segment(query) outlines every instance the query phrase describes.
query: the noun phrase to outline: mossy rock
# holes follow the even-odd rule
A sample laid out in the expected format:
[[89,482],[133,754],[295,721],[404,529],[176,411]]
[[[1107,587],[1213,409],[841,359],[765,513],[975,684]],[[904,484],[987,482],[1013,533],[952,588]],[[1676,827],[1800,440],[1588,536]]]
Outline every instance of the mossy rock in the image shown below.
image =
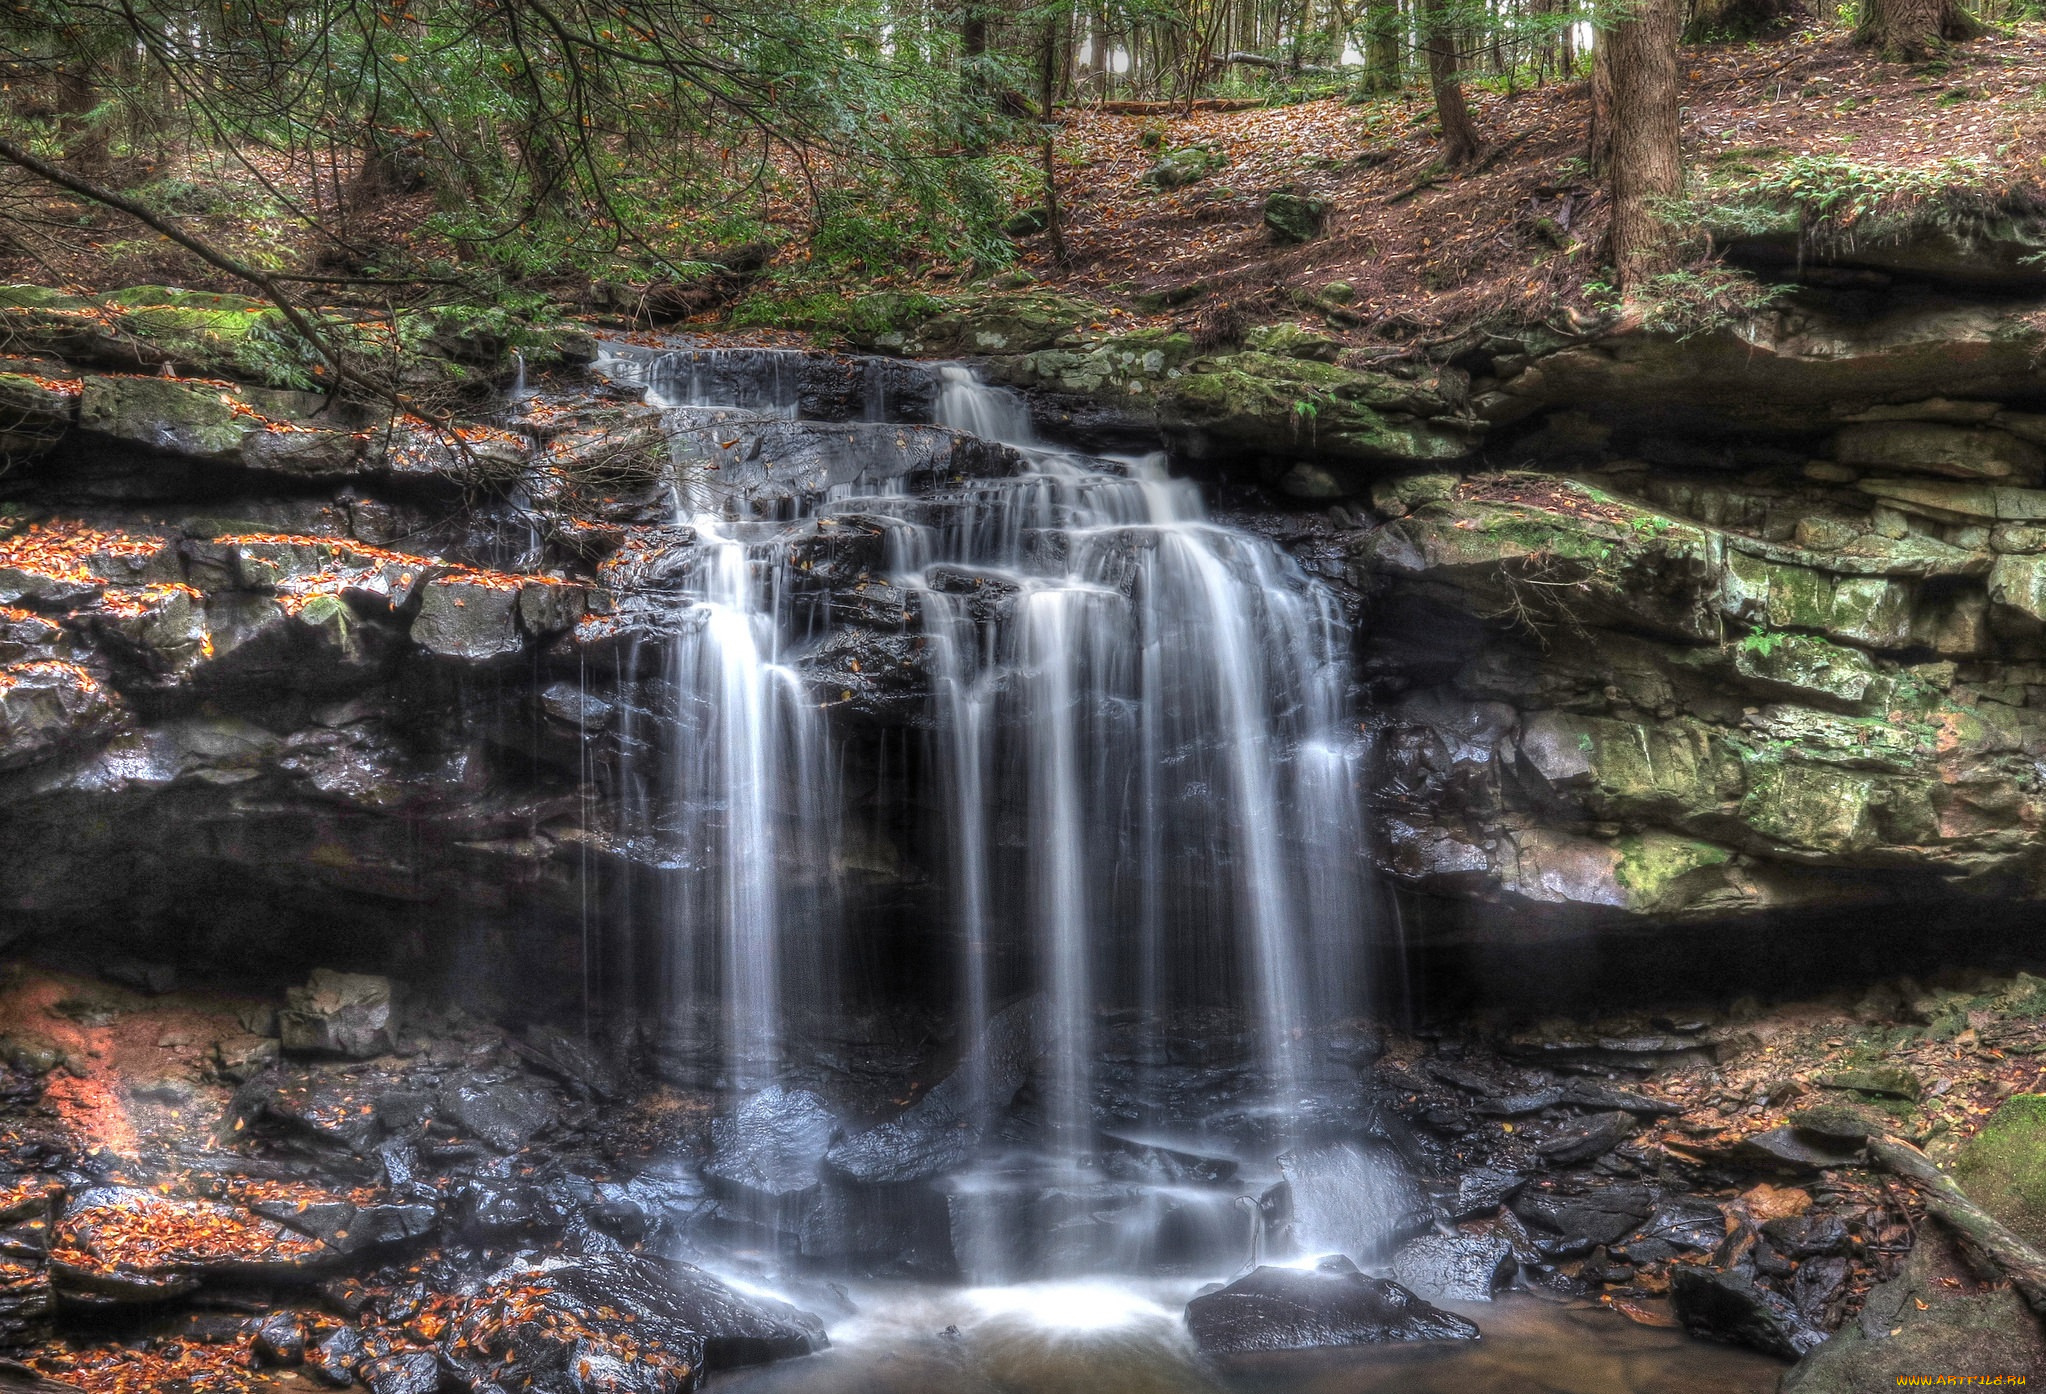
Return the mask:
[[1460,459],[1471,451],[1470,440],[1461,430],[1419,414],[1447,407],[1425,388],[1405,380],[1267,352],[1249,350],[1199,361],[1165,389],[1162,415],[1167,426],[1194,428],[1247,447],[1367,460],[1435,461]]
[[2046,1244],[2046,1094],[2017,1094],[2006,1100],[1975,1137],[1963,1146],[1950,1168],[1956,1181],[1977,1204],[2034,1244]]
[[1283,192],[1270,195],[1263,206],[1263,222],[1275,242],[1285,245],[1303,244],[1321,236],[1331,207],[1324,199]]
[[1209,148],[1196,146],[1168,151],[1138,179],[1140,183],[1161,189],[1175,189],[1192,185],[1228,164],[1225,156]]

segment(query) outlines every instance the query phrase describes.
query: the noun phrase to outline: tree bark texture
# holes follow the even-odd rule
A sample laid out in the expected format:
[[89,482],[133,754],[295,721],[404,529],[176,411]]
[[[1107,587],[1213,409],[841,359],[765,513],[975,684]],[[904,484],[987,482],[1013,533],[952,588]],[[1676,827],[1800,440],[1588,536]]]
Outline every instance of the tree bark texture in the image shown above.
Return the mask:
[[1467,107],[1460,81],[1458,51],[1449,16],[1445,13],[1440,0],[1421,0],[1420,17],[1424,34],[1429,77],[1442,134],[1442,156],[1445,167],[1456,168],[1474,159],[1482,143]]
[[1946,43],[1974,37],[1981,31],[1957,0],[1864,0],[1856,40],[1879,49],[1886,57],[1915,61],[1929,57]]
[[1683,186],[1678,97],[1677,37],[1685,15],[1682,0],[1643,0],[1601,36],[1610,64],[1609,184],[1611,203],[1611,250],[1619,287],[1625,292],[1643,277],[1667,267],[1671,228],[1658,204],[1681,194]]

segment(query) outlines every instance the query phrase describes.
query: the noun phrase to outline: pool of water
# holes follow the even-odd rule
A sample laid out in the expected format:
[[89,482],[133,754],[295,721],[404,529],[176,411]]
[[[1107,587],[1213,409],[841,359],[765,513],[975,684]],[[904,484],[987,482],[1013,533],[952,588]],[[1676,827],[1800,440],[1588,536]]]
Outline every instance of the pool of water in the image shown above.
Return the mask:
[[713,1378],[710,1394],[1774,1394],[1783,1365],[1751,1352],[1694,1341],[1677,1331],[1643,1327],[1607,1310],[1513,1295],[1491,1304],[1451,1305],[1478,1323],[1484,1335],[1478,1342],[1367,1347],[1207,1360],[1193,1349],[1180,1320],[1188,1285],[1076,1282],[975,1289],[875,1286],[853,1293],[860,1312],[832,1324],[833,1349],[813,1357]]

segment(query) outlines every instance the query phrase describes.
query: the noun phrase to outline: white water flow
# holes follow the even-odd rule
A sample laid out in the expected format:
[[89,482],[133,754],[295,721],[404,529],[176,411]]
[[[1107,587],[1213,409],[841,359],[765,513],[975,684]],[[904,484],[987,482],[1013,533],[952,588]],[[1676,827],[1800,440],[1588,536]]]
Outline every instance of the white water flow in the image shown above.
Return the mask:
[[782,626],[775,602],[783,556],[778,537],[722,518],[721,496],[690,460],[679,460],[675,522],[693,530],[695,542],[669,665],[683,738],[673,741],[679,824],[672,830],[685,873],[668,879],[671,1000],[691,1011],[689,1026],[716,1034],[721,1078],[728,1088],[746,1093],[772,1084],[785,1064],[785,1017],[792,987],[814,997],[829,989],[819,952],[824,906],[786,873],[789,863],[823,867],[830,855],[830,775],[820,713],[797,672],[780,660]]
[[[1164,1062],[1187,1041],[1243,1032],[1230,1108],[1254,1115],[1260,1158],[1243,1153],[1244,1126],[1203,1138],[1186,1113],[1142,1124],[1156,1145],[1263,1166],[1301,1135],[1321,1056],[1313,1031],[1361,1006],[1364,926],[1357,732],[1346,713],[1348,632],[1333,598],[1270,541],[1207,517],[1197,484],[1169,477],[1162,457],[1102,460],[1037,441],[1019,398],[946,368],[933,413],[937,424],[1016,448],[1001,468],[969,469],[910,491],[866,476],[797,497],[741,498],[678,447],[676,524],[690,530],[673,642],[675,863],[666,931],[680,1016],[717,1021],[717,1074],[734,1090],[760,1089],[803,1063],[792,1022],[833,1007],[831,870],[857,859],[840,841],[834,752],[823,712],[839,687],[802,664],[830,642],[832,621],[785,600],[809,582],[795,549],[858,527],[881,534],[885,571],[930,694],[924,753],[905,809],[873,808],[903,786],[880,779],[847,818],[932,818],[937,901],[960,966],[953,1017],[963,1044],[983,1040],[999,1008],[1036,995],[1039,1053],[1026,1093],[995,1092],[988,1055],[964,1048],[964,1092],[986,1161],[957,1181],[970,1198],[953,1218],[962,1266],[979,1278],[1147,1262],[1142,1234],[1082,1252],[1018,1232],[1052,1227],[1003,1206],[1005,1179],[1028,1171],[1085,1206],[1106,1177],[1103,1056]],[[1241,1255],[1245,1217],[1230,1195],[1157,1182],[1137,1212],[1202,1227],[1210,1249]],[[668,371],[653,398],[676,408],[677,440],[700,415],[723,368],[699,354]],[[730,434],[760,429],[760,408],[796,399],[780,365],[744,391]],[[880,388],[870,383],[866,415],[880,415]]]
[[[1019,838],[1030,930],[1051,1012],[1048,1116],[1055,1136],[1086,1136],[1096,1005],[1114,989],[1133,985],[1145,1016],[1214,997],[1251,1007],[1276,1111],[1283,1117],[1300,1107],[1305,1029],[1355,1002],[1360,909],[1355,850],[1361,843],[1350,733],[1343,719],[1345,632],[1331,601],[1269,543],[1206,519],[1195,485],[1165,477],[1160,459],[1120,462],[1120,470],[1037,443],[1017,399],[949,368],[935,415],[944,424],[1023,448],[1032,473],[984,485],[941,535],[900,559],[903,581],[923,594],[925,615],[949,614],[939,702],[963,779],[954,779],[959,881],[972,939],[982,939],[996,803],[980,794],[988,767],[1023,789],[1027,816]],[[1018,593],[1010,630],[980,652],[980,672],[966,671],[955,576],[964,565]],[[985,1012],[987,989],[969,960],[966,1007]]]

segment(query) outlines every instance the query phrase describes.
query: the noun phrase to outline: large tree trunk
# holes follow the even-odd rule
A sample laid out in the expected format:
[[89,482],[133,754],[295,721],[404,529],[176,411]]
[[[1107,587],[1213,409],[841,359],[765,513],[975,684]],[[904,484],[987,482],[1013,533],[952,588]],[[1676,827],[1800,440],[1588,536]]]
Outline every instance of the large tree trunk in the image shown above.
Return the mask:
[[1641,278],[1667,267],[1671,231],[1659,202],[1677,197],[1683,188],[1678,99],[1677,39],[1684,15],[1683,0],[1641,0],[1603,35],[1601,47],[1610,50],[1609,186],[1611,197],[1611,247],[1617,282],[1624,293]]
[[1930,56],[1946,42],[1975,37],[1980,31],[1976,23],[1963,9],[1958,0],[1864,0],[1856,40],[1875,47],[1888,57],[1916,61]]
[[1613,85],[1611,63],[1612,46],[1609,37],[1601,33],[1594,40],[1590,86],[1590,114],[1587,132],[1586,164],[1593,178],[1603,180],[1610,170],[1613,136]]
[[1402,25],[1398,3],[1371,3],[1366,10],[1366,87],[1376,92],[1395,91],[1402,85]]
[[1449,16],[1443,12],[1441,0],[1420,0],[1419,15],[1423,31],[1431,86],[1442,132],[1444,166],[1454,168],[1471,161],[1482,145],[1470,114],[1460,85],[1458,52]]

